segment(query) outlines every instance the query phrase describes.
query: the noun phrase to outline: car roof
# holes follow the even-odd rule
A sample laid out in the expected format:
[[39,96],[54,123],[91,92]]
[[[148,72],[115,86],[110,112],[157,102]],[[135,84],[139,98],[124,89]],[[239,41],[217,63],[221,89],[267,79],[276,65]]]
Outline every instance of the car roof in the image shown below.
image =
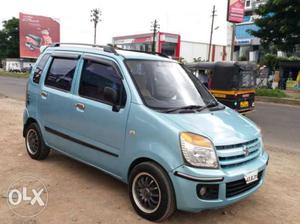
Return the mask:
[[133,59],[148,60],[152,60],[169,61],[175,61],[171,59],[170,58],[154,54],[150,53],[148,53],[126,50],[117,50],[117,52],[125,58],[128,59]]
[[44,52],[43,53],[47,52],[50,53],[59,51],[68,52],[89,53],[116,58],[120,59],[120,57],[124,59],[130,59],[147,60],[166,61],[171,62],[175,62],[174,60],[169,58],[154,54],[135,51],[126,50],[118,49],[114,49],[114,52],[110,52],[104,49],[103,49],[96,47],[92,47],[72,46],[50,46],[45,49],[40,49]]

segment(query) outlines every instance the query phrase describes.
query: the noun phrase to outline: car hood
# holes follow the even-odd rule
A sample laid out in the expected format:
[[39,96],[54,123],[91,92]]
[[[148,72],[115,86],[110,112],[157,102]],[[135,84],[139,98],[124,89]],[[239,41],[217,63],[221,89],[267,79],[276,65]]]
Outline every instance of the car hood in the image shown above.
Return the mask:
[[169,114],[163,114],[164,117],[169,120],[176,125],[179,129],[181,131],[191,132],[197,134],[210,138],[216,146],[236,144],[241,143],[252,140],[260,136],[260,131],[254,123],[247,118],[228,108],[227,109],[211,112],[207,110],[199,113],[191,113]]

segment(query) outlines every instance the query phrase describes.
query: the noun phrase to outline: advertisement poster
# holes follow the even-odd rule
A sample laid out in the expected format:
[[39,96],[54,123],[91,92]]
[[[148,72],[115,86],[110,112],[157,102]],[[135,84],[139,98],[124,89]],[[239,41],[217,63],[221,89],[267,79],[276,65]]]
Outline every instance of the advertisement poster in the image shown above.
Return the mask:
[[227,21],[230,22],[235,23],[239,23],[243,22],[244,18],[244,0],[228,0],[228,4]]
[[20,58],[37,58],[40,53],[40,47],[44,45],[49,45],[54,42],[60,42],[60,24],[58,20],[49,17],[32,15],[20,13],[19,18],[19,22],[20,44]]

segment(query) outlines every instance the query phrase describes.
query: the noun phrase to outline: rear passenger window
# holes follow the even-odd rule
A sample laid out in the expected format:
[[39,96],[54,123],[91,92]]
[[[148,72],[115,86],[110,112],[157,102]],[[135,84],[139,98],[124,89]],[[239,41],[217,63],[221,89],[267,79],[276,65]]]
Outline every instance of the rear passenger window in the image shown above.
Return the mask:
[[44,68],[50,56],[50,54],[46,54],[44,55],[43,55],[41,59],[37,65],[34,71],[33,78],[33,82],[39,84],[40,78],[42,74]]
[[111,104],[105,100],[104,93],[104,87],[110,87],[116,90],[121,102],[121,106],[124,106],[126,101],[126,95],[122,83],[122,81],[115,68],[110,65],[100,63],[88,60],[85,60],[81,76],[79,91],[80,96],[103,102],[109,104]]
[[45,81],[45,85],[51,87],[62,90],[66,91],[70,91],[74,74],[76,68],[77,62],[77,60],[71,59],[58,58],[54,58],[52,62],[51,66],[49,70]]

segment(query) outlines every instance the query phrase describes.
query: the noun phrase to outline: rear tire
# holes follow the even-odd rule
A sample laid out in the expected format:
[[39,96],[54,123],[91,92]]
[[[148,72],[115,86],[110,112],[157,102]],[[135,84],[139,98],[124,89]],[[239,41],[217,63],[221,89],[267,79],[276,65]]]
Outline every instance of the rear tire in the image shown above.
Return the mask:
[[42,137],[42,135],[39,127],[36,123],[32,123],[26,128],[25,137],[25,143],[27,151],[27,152],[32,159],[38,160],[42,160],[46,159],[50,151],[49,147],[46,146]]
[[129,195],[132,205],[137,213],[142,217],[146,219],[151,221],[155,221],[159,222],[164,220],[171,216],[176,210],[176,205],[174,192],[172,184],[167,174],[160,166],[153,162],[142,162],[134,167],[131,172],[129,178]]

